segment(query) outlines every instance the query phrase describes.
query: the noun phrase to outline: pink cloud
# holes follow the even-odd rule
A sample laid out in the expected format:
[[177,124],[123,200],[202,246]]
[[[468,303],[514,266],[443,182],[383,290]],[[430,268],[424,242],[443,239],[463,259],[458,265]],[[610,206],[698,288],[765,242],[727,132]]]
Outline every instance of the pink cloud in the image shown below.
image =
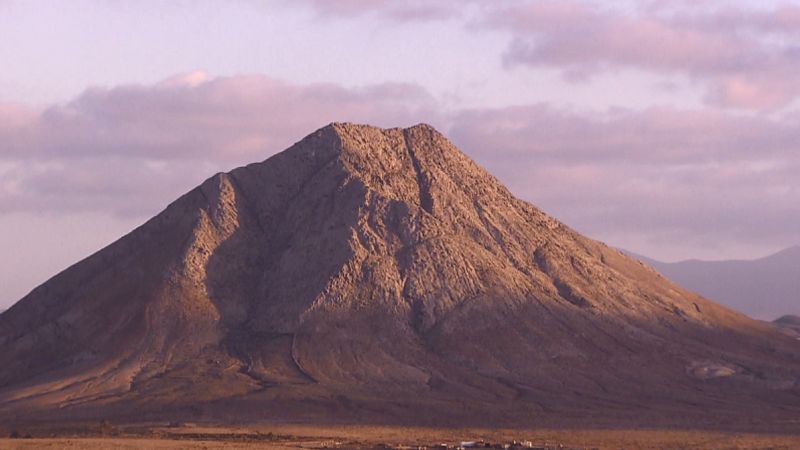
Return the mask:
[[301,5],[326,18],[348,19],[369,15],[404,23],[456,18],[475,31],[498,31],[508,34],[511,39],[502,60],[507,67],[525,66],[556,69],[570,82],[588,82],[596,75],[622,69],[642,71],[656,77],[686,76],[707,90],[704,100],[717,107],[772,111],[790,106],[800,95],[800,83],[795,75],[800,71],[800,48],[795,43],[800,34],[800,7],[791,3],[758,7],[716,0],[653,0],[623,4],[596,0],[522,0],[511,2],[484,0],[456,0],[395,2],[387,0],[303,0],[291,6]]
[[800,219],[800,186],[795,175],[800,169],[800,128],[795,117],[783,118],[735,114],[713,109],[687,110],[660,108],[582,113],[542,104],[450,111],[417,86],[390,83],[353,89],[331,84],[298,85],[263,77],[208,78],[180,76],[154,85],[90,89],[71,101],[39,111],[8,107],[0,108],[8,121],[0,122],[0,158],[0,210],[56,214],[101,213],[127,218],[149,216],[212,173],[266,158],[330,121],[353,121],[400,127],[423,121],[431,122],[519,194],[587,234],[619,244],[648,241],[669,249],[717,247],[736,241],[776,248],[800,242],[795,225]]
[[454,119],[450,134],[454,140],[509,185],[516,192],[585,233],[621,245],[648,242],[648,247],[685,255],[712,248],[718,250],[737,242],[762,245],[774,249],[800,242],[800,235],[791,224],[800,221],[800,188],[795,175],[800,168],[800,156],[795,149],[800,137],[800,129],[793,118],[777,119],[740,115],[711,110],[682,110],[655,108],[642,111],[620,110],[589,114],[557,109],[547,105],[463,111]]
[[353,88],[330,84],[297,85],[261,76],[248,76],[213,78],[199,72],[176,76],[150,86],[132,85],[109,88],[91,88],[69,102],[52,106],[40,112],[7,106],[0,108],[0,164],[13,163],[14,167],[5,172],[0,187],[0,208],[7,210],[96,210],[125,215],[151,213],[213,173],[263,159],[289,146],[310,132],[333,121],[370,122],[385,126],[408,125],[424,120],[436,122],[438,116],[433,100],[425,90],[414,85],[389,83]]
[[754,74],[750,76],[734,75],[717,79],[710,89],[706,97],[707,102],[711,104],[726,107],[756,110],[771,111],[780,109],[800,94],[800,83],[796,82],[794,73],[776,73]]
[[369,118],[385,123],[412,121],[416,117],[430,117],[432,100],[428,93],[415,85],[388,83],[351,89],[332,84],[295,85],[261,76],[246,76],[206,79],[195,74],[174,77],[151,86],[130,85],[112,88],[90,88],[71,102],[52,106],[36,116],[14,113],[17,127],[0,127],[0,138],[7,142],[6,155],[22,152],[29,156],[65,157],[98,155],[145,156],[162,159],[179,158],[200,158],[211,155],[238,161],[259,156],[267,149],[281,148],[300,138],[311,128],[336,120],[363,120]]
[[800,86],[795,75],[800,69],[800,54],[791,45],[798,35],[800,8],[789,5],[765,11],[754,11],[712,3],[712,8],[677,7],[667,11],[662,7],[641,8],[632,12],[619,9],[603,8],[600,3],[539,1],[517,3],[495,10],[485,22],[486,26],[512,33],[512,41],[504,57],[506,64],[557,68],[569,79],[579,81],[589,79],[592,74],[619,68],[643,70],[656,75],[682,74],[706,85],[709,91],[707,99],[712,104],[725,107],[774,110],[789,105],[800,93]]
[[494,11],[486,21],[489,26],[509,30],[516,38],[505,58],[508,62],[538,65],[553,65],[558,67],[581,66],[604,66],[615,65],[647,68],[657,70],[679,70],[693,73],[720,72],[735,70],[748,63],[757,49],[752,42],[732,34],[720,33],[706,28],[683,25],[658,16],[644,16],[601,8],[596,4],[585,2],[557,2],[543,1],[522,3]]
[[666,166],[672,164],[698,164],[708,160],[742,161],[787,155],[792,153],[800,136],[800,129],[790,121],[737,115],[711,110],[681,110],[655,107],[640,111],[615,109],[602,113],[578,113],[557,109],[545,104],[495,109],[481,109],[461,112],[452,129],[455,135],[471,144],[486,148],[494,148],[497,158],[532,158],[563,163],[569,161],[593,162],[600,165],[616,161]]

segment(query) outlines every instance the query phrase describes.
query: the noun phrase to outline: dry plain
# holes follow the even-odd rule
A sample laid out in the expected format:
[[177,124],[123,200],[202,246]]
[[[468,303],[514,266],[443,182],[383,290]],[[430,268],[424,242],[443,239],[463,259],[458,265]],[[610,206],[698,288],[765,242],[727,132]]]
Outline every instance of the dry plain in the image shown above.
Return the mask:
[[498,445],[529,441],[533,448],[554,449],[708,449],[800,449],[800,435],[787,434],[741,433],[718,431],[630,430],[621,429],[593,430],[555,429],[528,430],[512,429],[481,429],[477,428],[449,429],[410,427],[278,425],[228,428],[190,426],[182,427],[123,427],[105,432],[113,435],[95,434],[75,431],[55,437],[47,437],[47,430],[31,430],[32,438],[0,439],[0,449],[256,449],[311,449],[334,448],[345,449],[432,448],[443,443],[456,448],[461,442],[482,440],[493,445]]

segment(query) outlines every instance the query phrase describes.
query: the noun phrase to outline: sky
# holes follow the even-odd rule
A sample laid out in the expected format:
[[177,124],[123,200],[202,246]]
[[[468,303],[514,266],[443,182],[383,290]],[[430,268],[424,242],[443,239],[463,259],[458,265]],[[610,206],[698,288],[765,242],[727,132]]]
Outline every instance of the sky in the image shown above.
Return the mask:
[[350,121],[389,127],[430,123],[522,197],[586,235],[660,260],[754,258],[800,243],[800,15],[800,1],[643,0],[639,1],[365,0],[258,1],[0,0],[0,287],[0,309],[10,305],[46,279],[132,230],[210,175],[269,157],[329,122]]

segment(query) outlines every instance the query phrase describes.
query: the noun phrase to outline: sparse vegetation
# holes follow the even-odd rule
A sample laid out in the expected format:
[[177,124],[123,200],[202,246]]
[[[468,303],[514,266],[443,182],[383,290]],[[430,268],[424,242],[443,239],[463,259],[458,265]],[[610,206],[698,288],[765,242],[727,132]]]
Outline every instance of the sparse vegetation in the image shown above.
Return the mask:
[[[210,429],[182,429],[178,428],[126,431],[119,437],[88,436],[63,438],[34,439],[29,442],[16,442],[12,448],[27,449],[50,448],[96,450],[110,448],[148,449],[266,449],[283,450],[291,448],[319,449],[376,450],[426,448],[453,449],[462,448],[492,448],[557,450],[616,450],[623,448],[630,450],[673,450],[690,448],[708,450],[740,450],[758,448],[785,449],[800,448],[800,435],[783,435],[653,430],[523,430],[449,429],[389,427],[347,427],[276,426],[272,428],[276,433],[247,429],[216,428]],[[0,438],[0,448],[5,448],[4,443]]]

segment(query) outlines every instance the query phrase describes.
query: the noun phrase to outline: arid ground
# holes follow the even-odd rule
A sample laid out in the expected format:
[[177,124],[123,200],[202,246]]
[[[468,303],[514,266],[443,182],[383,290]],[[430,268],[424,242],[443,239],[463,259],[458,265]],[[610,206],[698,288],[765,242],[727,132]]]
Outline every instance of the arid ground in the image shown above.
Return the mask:
[[0,448],[5,449],[180,449],[186,448],[219,449],[314,449],[327,448],[360,449],[433,447],[442,444],[457,446],[464,441],[482,440],[492,445],[524,442],[534,448],[599,449],[768,449],[791,449],[800,447],[800,435],[778,434],[752,434],[719,432],[644,430],[570,430],[450,429],[352,426],[338,427],[316,427],[301,425],[262,426],[249,428],[207,428],[189,425],[169,428],[116,428],[104,431],[117,436],[100,434],[86,435],[74,430],[72,436],[23,438],[17,439],[0,439]]

